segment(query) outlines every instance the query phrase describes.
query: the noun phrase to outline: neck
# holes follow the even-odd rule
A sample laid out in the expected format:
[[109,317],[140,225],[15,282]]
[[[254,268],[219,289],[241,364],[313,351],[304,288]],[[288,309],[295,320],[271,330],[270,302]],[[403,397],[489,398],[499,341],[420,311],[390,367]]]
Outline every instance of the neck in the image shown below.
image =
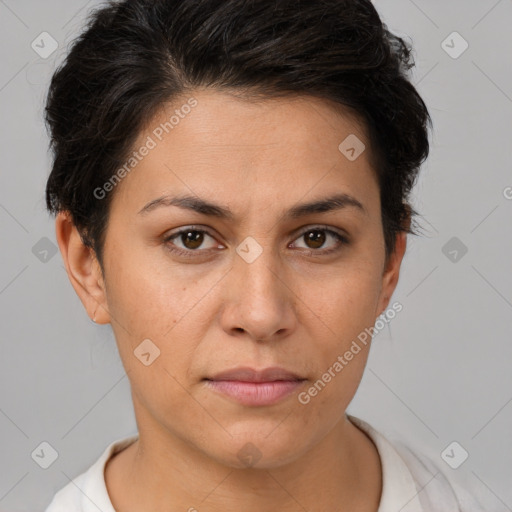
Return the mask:
[[295,512],[299,510],[314,512],[327,510],[359,512],[377,512],[382,488],[380,459],[373,442],[344,416],[327,435],[311,449],[299,455],[290,463],[271,468],[234,468],[214,460],[182,440],[153,425],[146,430],[139,428],[139,440],[112,458],[107,465],[105,475],[108,491],[116,511],[125,512],[136,509],[141,512],[153,510],[199,512],[223,512],[237,508],[249,512]]

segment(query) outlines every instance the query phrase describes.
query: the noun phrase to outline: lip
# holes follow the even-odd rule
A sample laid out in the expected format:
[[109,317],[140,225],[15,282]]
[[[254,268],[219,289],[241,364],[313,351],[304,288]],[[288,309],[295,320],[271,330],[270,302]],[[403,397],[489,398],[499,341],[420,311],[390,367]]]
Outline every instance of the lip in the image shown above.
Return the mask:
[[281,367],[268,367],[260,370],[256,370],[249,367],[238,367],[221,372],[220,372],[211,377],[208,377],[208,380],[218,381],[227,380],[233,381],[256,382],[289,381],[305,380],[302,377]]
[[267,406],[277,403],[295,391],[298,387],[302,386],[305,379],[294,373],[278,367],[271,367],[260,370],[245,367],[241,367],[221,372],[210,378],[205,378],[206,384],[209,388],[226,396],[244,405],[251,406]]

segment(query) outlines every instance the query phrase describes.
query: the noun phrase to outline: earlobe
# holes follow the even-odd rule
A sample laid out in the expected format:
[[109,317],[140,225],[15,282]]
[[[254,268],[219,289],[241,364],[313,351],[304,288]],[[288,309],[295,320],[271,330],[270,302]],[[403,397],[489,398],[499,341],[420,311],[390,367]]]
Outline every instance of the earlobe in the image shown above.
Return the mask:
[[56,237],[68,277],[74,289],[85,308],[89,317],[97,323],[105,324],[110,322],[110,316],[108,310],[104,282],[100,266],[93,250],[84,244],[69,212],[59,212],[56,218]]

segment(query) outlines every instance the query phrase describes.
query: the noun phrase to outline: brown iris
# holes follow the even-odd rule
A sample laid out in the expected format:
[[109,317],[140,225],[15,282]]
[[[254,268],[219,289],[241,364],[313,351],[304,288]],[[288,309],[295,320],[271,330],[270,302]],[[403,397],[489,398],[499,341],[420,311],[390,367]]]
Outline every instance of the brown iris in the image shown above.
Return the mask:
[[318,248],[322,246],[324,244],[326,236],[324,232],[320,230],[311,230],[309,231],[303,235],[308,243],[313,243],[312,248]]
[[185,247],[189,249],[195,249],[201,246],[202,242],[203,244],[204,233],[199,231],[190,230],[185,232],[181,234],[181,239]]

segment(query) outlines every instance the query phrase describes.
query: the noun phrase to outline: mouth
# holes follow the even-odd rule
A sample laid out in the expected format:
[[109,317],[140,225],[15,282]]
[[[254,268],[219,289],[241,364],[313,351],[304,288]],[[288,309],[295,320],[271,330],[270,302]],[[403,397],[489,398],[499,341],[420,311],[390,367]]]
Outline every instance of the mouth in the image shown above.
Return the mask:
[[271,367],[260,370],[244,367],[233,369],[218,373],[211,377],[203,379],[208,387],[214,391],[243,405],[250,406],[265,406],[272,405],[286,398],[303,385],[306,379],[293,372],[277,367]]
[[238,367],[233,369],[225,370],[207,378],[206,380],[219,381],[233,381],[256,382],[294,381],[299,380],[306,380],[297,374],[280,367],[269,367],[259,370],[248,367]]

